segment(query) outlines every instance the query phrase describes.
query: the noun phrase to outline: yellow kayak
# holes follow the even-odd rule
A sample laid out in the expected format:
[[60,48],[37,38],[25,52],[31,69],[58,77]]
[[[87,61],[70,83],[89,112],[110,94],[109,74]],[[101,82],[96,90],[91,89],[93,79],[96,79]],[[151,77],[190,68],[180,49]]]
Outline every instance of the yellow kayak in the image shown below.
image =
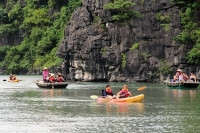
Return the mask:
[[129,103],[138,102],[142,102],[142,101],[144,98],[144,94],[141,94],[136,96],[130,97],[117,99],[113,99],[103,98],[98,98],[97,101],[99,103],[120,103],[118,102],[123,103]]
[[8,82],[19,82],[19,79],[15,79],[17,80],[8,80]]

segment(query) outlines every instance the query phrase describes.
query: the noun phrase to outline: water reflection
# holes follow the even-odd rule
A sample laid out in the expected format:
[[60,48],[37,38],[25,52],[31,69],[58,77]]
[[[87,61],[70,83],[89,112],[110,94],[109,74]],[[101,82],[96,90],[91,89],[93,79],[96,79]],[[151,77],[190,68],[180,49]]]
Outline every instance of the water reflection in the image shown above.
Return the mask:
[[198,90],[187,90],[173,89],[172,91],[171,89],[174,98],[183,99],[187,97],[191,98],[189,99],[191,100],[196,99],[197,91]]
[[94,103],[91,103],[91,110],[94,111],[100,111],[100,109],[102,113],[113,114],[113,113],[122,114],[133,114],[131,113],[143,114],[145,110],[145,108],[144,103],[111,103],[113,104],[107,103],[101,104],[96,102],[92,102]]
[[43,89],[42,94],[43,97],[49,97],[62,96],[63,90],[64,89]]

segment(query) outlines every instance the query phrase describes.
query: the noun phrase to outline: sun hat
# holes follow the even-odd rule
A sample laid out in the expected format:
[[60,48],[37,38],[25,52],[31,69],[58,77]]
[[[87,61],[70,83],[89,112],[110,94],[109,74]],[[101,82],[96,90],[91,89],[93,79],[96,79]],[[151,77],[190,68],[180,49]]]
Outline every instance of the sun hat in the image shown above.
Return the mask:
[[182,72],[182,70],[180,69],[176,70],[179,72]]
[[47,67],[43,67],[45,68],[43,70],[49,69]]

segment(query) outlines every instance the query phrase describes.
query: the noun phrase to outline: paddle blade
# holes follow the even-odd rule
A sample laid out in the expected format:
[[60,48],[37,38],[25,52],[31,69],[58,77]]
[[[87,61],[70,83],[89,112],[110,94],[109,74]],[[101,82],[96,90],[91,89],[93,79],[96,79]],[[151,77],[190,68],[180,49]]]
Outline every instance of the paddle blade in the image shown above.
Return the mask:
[[91,95],[90,98],[93,99],[97,99],[99,97],[96,95]]
[[143,87],[140,87],[136,90],[138,91],[142,91],[146,89],[146,86],[141,86]]

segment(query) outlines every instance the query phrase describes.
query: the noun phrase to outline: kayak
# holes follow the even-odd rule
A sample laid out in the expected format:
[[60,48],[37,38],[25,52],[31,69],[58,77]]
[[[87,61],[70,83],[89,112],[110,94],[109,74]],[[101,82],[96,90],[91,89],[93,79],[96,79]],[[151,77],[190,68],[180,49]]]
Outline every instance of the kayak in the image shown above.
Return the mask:
[[114,99],[111,99],[100,97],[97,99],[97,102],[100,103],[129,103],[138,102],[142,102],[142,101],[144,98],[144,94],[141,94],[139,95],[131,97],[123,98],[116,99],[118,98]]
[[19,82],[19,79],[15,79],[17,80],[8,80],[8,82]]

